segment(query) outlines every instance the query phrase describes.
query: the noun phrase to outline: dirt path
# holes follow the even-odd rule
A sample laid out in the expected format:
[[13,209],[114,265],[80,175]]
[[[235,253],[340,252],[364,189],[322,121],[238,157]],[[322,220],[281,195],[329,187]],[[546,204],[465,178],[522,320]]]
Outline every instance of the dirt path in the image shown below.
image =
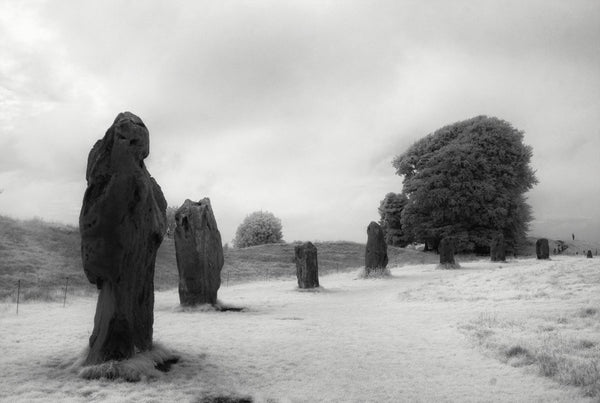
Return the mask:
[[463,287],[475,276],[486,278],[489,266],[452,272],[434,270],[433,266],[416,266],[394,269],[392,279],[356,280],[356,274],[337,274],[321,278],[323,289],[316,292],[299,292],[292,281],[260,282],[223,288],[218,295],[224,303],[248,308],[246,312],[181,312],[176,291],[157,293],[155,311],[155,340],[181,353],[184,359],[162,378],[135,384],[80,380],[65,368],[81,351],[91,330],[95,301],[88,299],[73,300],[65,307],[39,303],[25,304],[18,318],[7,308],[0,305],[0,367],[5,368],[0,384],[0,400],[141,401],[194,401],[207,396],[252,396],[255,401],[308,402],[320,401],[435,402],[518,402],[585,401],[576,389],[561,387],[555,382],[507,365],[479,351],[459,329],[460,325],[484,312],[497,309],[529,310],[523,301],[498,302],[491,298],[468,301],[449,298],[445,291],[456,285]]

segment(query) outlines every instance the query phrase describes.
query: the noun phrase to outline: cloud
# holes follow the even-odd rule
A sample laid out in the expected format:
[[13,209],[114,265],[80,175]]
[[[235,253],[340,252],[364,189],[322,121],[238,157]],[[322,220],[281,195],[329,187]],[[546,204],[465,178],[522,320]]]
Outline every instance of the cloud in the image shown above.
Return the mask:
[[[152,150],[146,165],[160,183],[171,206],[181,204],[185,198],[211,197],[224,239],[230,239],[244,216],[258,209],[268,210],[283,219],[285,239],[364,239],[364,227],[377,216],[379,201],[390,191],[401,191],[401,178],[395,175],[389,161],[419,138],[447,124],[482,114],[501,117],[525,132],[525,142],[534,146],[534,165],[541,183],[529,195],[537,216],[568,214],[578,199],[583,213],[600,216],[589,200],[597,200],[598,179],[581,173],[598,171],[597,145],[600,101],[600,55],[596,38],[600,36],[600,4],[586,1],[478,2],[355,1],[168,2],[34,2],[8,1],[0,6],[1,51],[4,56],[0,63],[0,187],[8,189],[0,198],[0,211],[44,215],[44,205],[20,209],[13,205],[20,197],[41,201],[48,190],[72,212],[80,201],[87,154],[120,111],[129,110],[139,115],[150,129]],[[17,191],[17,183],[36,183]],[[549,203],[555,193],[565,197]],[[67,213],[64,220],[73,220],[76,214]]]

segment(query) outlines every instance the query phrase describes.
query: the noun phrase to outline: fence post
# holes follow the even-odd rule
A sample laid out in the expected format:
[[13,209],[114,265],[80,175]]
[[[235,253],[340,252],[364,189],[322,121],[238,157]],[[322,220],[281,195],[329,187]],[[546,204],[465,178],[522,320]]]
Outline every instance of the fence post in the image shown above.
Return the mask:
[[66,303],[67,292],[68,284],[69,277],[67,275],[66,279],[64,295],[63,304],[63,308],[65,307]]
[[16,314],[18,315],[19,302],[20,298],[20,285],[21,281],[19,279],[18,281],[18,288],[17,299]]

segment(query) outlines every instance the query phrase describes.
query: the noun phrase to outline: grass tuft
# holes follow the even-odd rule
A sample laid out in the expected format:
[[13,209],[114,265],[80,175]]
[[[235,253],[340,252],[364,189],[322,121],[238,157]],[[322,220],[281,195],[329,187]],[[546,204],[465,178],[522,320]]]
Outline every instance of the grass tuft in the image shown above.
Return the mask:
[[531,355],[527,349],[519,345],[517,345],[508,349],[505,353],[506,357],[510,358],[513,357],[521,355],[525,355],[529,356]]
[[436,269],[447,270],[451,270],[460,269],[461,267],[459,263],[457,262],[453,263],[443,263],[445,264],[439,263],[436,267]]
[[583,318],[595,316],[598,312],[598,311],[596,308],[592,307],[585,307],[587,308],[580,309],[577,315]]
[[392,276],[389,268],[370,268],[362,267],[359,271],[357,275],[358,279],[379,278],[388,278]]
[[178,362],[180,357],[161,345],[155,344],[152,350],[136,354],[136,355],[129,359],[120,361],[111,360],[97,365],[84,366],[79,370],[78,374],[81,378],[90,380],[93,379],[124,380],[128,382],[138,382],[142,380],[154,379],[160,377],[162,372],[167,371],[173,363]]
[[[537,367],[540,375],[551,378],[562,384],[579,387],[586,397],[600,398],[600,350],[595,347],[600,343],[600,339],[594,338],[600,327],[595,320],[589,320],[589,317],[597,315],[597,309],[586,307],[570,313],[553,317],[533,317],[520,321],[500,319],[495,314],[483,313],[476,319],[461,327],[482,346],[496,353],[500,360],[514,367],[528,366],[533,365]],[[585,331],[591,338],[580,338],[576,336]],[[572,318],[568,321],[564,320],[567,316]],[[561,323],[560,329],[555,323]]]

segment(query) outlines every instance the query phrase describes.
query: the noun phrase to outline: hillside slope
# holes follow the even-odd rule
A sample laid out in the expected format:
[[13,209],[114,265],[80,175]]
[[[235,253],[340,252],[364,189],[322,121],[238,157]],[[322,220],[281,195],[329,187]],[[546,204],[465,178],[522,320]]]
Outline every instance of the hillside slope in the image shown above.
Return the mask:
[[[9,297],[16,298],[17,282],[21,281],[22,299],[55,299],[59,297],[68,276],[69,290],[78,293],[94,293],[96,288],[87,281],[81,266],[79,231],[77,227],[49,223],[39,220],[17,220],[0,216],[0,300]],[[291,277],[295,276],[294,244],[281,243],[237,249],[229,248],[225,249],[225,263],[222,273],[222,286],[250,281]],[[351,242],[317,242],[319,270],[321,274],[354,270],[364,265],[365,244]],[[178,277],[173,239],[165,238],[157,254],[155,277],[155,286],[157,290],[176,288],[178,284]],[[439,259],[435,254],[422,252],[407,248],[388,247],[389,267],[411,264],[436,263]],[[564,241],[570,247],[563,253],[572,254],[590,249],[595,252],[599,245],[578,241]],[[531,237],[522,255],[535,255],[535,239]],[[467,261],[470,257],[458,257],[458,261]],[[556,242],[551,240],[550,249],[556,248]]]
[[[81,267],[80,238],[78,227],[48,223],[40,220],[17,220],[0,216],[0,299],[9,297],[16,298],[17,284],[21,280],[21,299],[55,299],[59,297],[68,277],[69,290],[85,294],[95,292],[95,287],[88,282]],[[241,249],[229,248],[225,250],[225,263],[222,273],[223,286],[254,280],[290,277],[295,276],[294,245],[283,243],[257,246]],[[348,242],[324,242],[315,244],[318,249],[319,270],[321,274],[355,269],[364,265],[364,244]],[[155,286],[157,290],[175,288],[178,284],[178,276],[173,239],[165,238],[157,254],[155,274]],[[408,249],[389,247],[390,266],[436,262],[437,256]]]

